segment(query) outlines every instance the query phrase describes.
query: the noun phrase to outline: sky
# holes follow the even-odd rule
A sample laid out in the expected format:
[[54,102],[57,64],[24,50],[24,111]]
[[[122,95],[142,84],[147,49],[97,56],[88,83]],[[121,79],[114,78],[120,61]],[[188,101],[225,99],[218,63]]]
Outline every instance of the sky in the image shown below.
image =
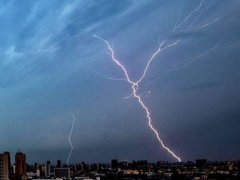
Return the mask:
[[[121,160],[145,159],[155,162],[159,160],[176,161],[168,152],[161,147],[155,135],[148,126],[146,115],[137,100],[133,97],[130,84],[124,80],[124,73],[112,60],[106,44],[92,35],[97,35],[108,41],[113,49],[117,58],[127,70],[131,79],[135,81],[140,78],[151,56],[158,48],[161,43],[163,48],[178,41],[177,44],[160,52],[151,63],[145,77],[139,86],[138,92],[151,113],[152,123],[159,133],[165,144],[184,161],[206,158],[210,160],[239,160],[240,122],[240,50],[240,13],[238,0],[170,0],[93,0],[59,1],[55,0],[23,1],[12,0],[0,2],[0,151],[10,151],[13,155],[19,150],[25,152],[29,163],[61,160],[65,164],[71,150],[69,138],[73,146],[70,163],[82,161],[95,162],[108,162],[114,158]],[[76,118],[71,135],[73,116]]]

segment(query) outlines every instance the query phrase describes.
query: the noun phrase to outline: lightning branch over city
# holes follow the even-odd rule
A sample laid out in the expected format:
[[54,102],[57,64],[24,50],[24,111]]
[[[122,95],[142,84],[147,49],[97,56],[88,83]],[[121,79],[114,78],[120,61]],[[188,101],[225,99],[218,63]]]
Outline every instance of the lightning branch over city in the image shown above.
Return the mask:
[[131,79],[127,70],[123,64],[117,59],[114,51],[109,42],[101,37],[94,34],[93,36],[106,44],[108,49],[110,52],[112,61],[123,71],[126,80],[131,86],[132,94],[134,98],[138,101],[139,104],[145,112],[148,123],[149,128],[150,128],[156,137],[160,144],[162,148],[163,148],[174,158],[178,161],[181,162],[181,158],[177,155],[166,145],[165,144],[160,136],[160,134],[157,129],[154,126],[153,127],[151,114],[148,107],[144,102],[138,91],[139,85],[142,81],[146,75],[149,67],[151,63],[157,55],[159,55],[161,51],[176,45],[181,41],[179,40],[171,44],[167,45],[163,47],[163,46],[165,42],[164,41],[160,44],[159,48],[155,51],[148,61],[148,62],[143,72],[143,73],[138,80],[135,81]]
[[174,32],[180,28],[181,28],[181,26],[185,24],[192,16],[192,15],[200,10],[204,2],[204,0],[201,0],[197,8],[192,11],[185,17],[183,21],[178,24],[178,26],[176,23],[172,31],[173,32]]
[[74,126],[76,119],[75,115],[73,113],[72,116],[72,122],[70,131],[68,139],[70,147],[71,148],[67,159],[67,165],[69,165],[69,162],[74,148],[72,143],[71,138]]
[[[149,108],[143,100],[143,99],[140,92],[139,91],[139,86],[147,74],[148,71],[151,64],[162,51],[169,48],[176,46],[182,40],[180,39],[179,39],[172,43],[168,44],[167,44],[165,40],[162,41],[157,49],[151,56],[148,60],[146,65],[141,76],[136,80],[132,80],[127,69],[116,56],[113,48],[108,41],[100,36],[93,34],[93,37],[102,41],[107,47],[110,54],[112,60],[119,68],[123,73],[125,77],[125,79],[120,79],[123,80],[124,80],[129,83],[132,92],[130,96],[124,97],[127,98],[131,97],[135,98],[144,111],[145,113],[148,124],[148,126],[151,130],[157,139],[163,149],[164,149],[174,158],[178,161],[181,162],[181,160],[180,156],[173,152],[165,143],[161,137],[159,132],[154,126],[152,122],[152,119],[151,114]],[[182,21],[175,25],[172,31],[172,33],[174,33],[178,30],[196,13],[203,7],[203,2],[204,4],[205,0],[201,0],[198,6],[187,15]],[[221,19],[221,17],[218,17],[213,20],[212,21],[198,27],[198,29],[202,29],[209,26],[213,24]],[[115,80],[119,80],[119,79],[114,79],[110,77],[108,77],[108,79]],[[199,57],[193,59],[190,63],[195,60],[199,58]],[[213,50],[211,49],[206,52]],[[205,55],[205,53],[202,54]]]

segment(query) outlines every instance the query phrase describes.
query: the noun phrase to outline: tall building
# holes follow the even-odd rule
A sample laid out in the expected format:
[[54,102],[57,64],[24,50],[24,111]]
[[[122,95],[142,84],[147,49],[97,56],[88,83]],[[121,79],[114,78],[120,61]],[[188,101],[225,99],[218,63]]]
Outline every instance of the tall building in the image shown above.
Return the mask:
[[3,153],[5,154],[0,154],[0,180],[9,180],[9,162],[10,164],[9,160],[9,157],[7,153]]
[[15,170],[15,174],[16,180],[20,180],[24,178],[23,177],[26,175],[26,156],[25,154],[21,152],[17,152],[15,156],[15,163],[16,165]]
[[203,169],[207,167],[207,159],[197,159],[196,162],[196,167],[200,169]]
[[60,168],[61,166],[61,160],[57,160],[57,164],[56,167]]
[[128,161],[126,160],[119,162],[119,168],[122,169],[127,169],[128,167]]
[[42,164],[38,166],[39,174],[40,172],[40,177],[45,177],[46,173],[46,165],[44,164]]
[[8,152],[4,152],[4,155],[5,153],[8,158],[8,166],[9,176],[9,178],[12,172],[11,162],[10,153]]
[[51,175],[51,162],[49,161],[47,161],[45,168],[46,168],[45,171],[45,175],[46,177],[50,177]]
[[111,162],[111,168],[113,169],[117,169],[118,167],[118,160],[116,159],[112,159]]
[[70,168],[54,168],[54,177],[57,178],[65,178],[69,179],[70,177]]

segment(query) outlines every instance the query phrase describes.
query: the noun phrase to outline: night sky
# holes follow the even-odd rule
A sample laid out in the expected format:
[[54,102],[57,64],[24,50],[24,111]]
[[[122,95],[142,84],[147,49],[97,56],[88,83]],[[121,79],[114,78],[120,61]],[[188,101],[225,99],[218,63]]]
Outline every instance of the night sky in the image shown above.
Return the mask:
[[122,160],[146,159],[150,161],[164,160],[175,161],[159,144],[153,133],[147,125],[146,115],[140,105],[131,95],[130,85],[125,81],[123,72],[113,63],[106,45],[98,39],[94,38],[93,34],[99,35],[110,42],[119,60],[127,69],[131,78],[136,81],[141,75],[149,59],[163,41],[165,46],[180,40],[178,44],[161,52],[152,62],[144,79],[139,87],[139,93],[152,114],[153,124],[160,133],[164,143],[185,161],[200,158],[206,158],[210,160],[240,160],[240,58],[240,0],[110,0],[62,1],[54,0],[24,1],[12,0],[0,2],[0,151],[9,151],[14,155],[19,149],[27,154],[28,162],[43,162],[47,160],[55,161],[60,158],[65,164],[70,150],[69,135],[72,124],[72,114],[76,119],[72,133],[71,140],[74,147],[70,162],[86,161],[91,162],[98,161],[107,162],[114,158]]

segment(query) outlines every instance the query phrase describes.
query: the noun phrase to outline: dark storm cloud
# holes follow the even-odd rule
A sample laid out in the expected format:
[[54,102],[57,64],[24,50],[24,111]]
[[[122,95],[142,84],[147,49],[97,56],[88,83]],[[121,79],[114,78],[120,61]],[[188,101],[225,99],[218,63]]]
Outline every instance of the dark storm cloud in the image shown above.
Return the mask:
[[[0,2],[0,8],[0,73],[0,92],[1,104],[0,139],[2,151],[7,150],[14,152],[19,148],[27,152],[29,161],[39,161],[61,159],[65,161],[69,151],[68,137],[71,126],[71,113],[75,114],[77,118],[72,137],[74,147],[72,161],[86,160],[91,161],[108,161],[112,158],[126,159],[173,160],[159,145],[152,133],[148,128],[144,113],[137,102],[133,98],[123,99],[131,94],[130,88],[126,82],[109,80],[113,78],[123,78],[122,72],[114,65],[104,44],[91,36],[97,34],[107,39],[112,44],[117,56],[130,72],[130,76],[135,79],[140,76],[151,54],[158,48],[159,42],[165,40],[166,45],[181,39],[180,43],[175,47],[163,51],[151,65],[149,71],[140,88],[140,92],[151,91],[150,95],[143,98],[151,111],[153,118],[153,123],[160,132],[166,144],[186,160],[201,157],[206,157],[210,159],[234,159],[239,158],[239,134],[239,116],[238,109],[240,100],[239,41],[240,25],[239,20],[240,13],[238,0],[222,1],[204,1],[202,8],[191,16],[180,28],[173,32],[173,26],[181,23],[188,14],[199,6],[200,1],[129,0],[123,1],[91,1],[28,1],[24,3],[17,1]],[[229,148],[229,155],[220,150],[223,145]],[[40,153],[45,155],[39,158]],[[110,75],[110,79],[104,78]]]

